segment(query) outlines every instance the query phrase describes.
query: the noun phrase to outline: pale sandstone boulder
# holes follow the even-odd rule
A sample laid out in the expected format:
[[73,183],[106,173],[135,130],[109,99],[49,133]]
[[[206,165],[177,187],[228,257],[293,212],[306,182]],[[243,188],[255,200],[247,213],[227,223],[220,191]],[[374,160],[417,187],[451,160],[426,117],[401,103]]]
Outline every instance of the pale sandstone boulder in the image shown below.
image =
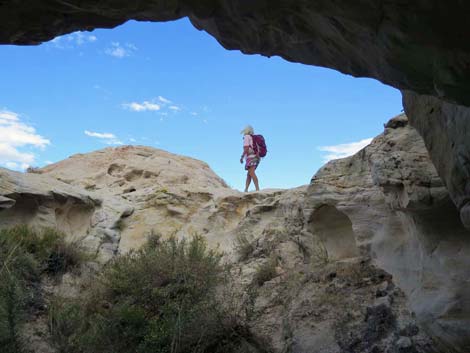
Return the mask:
[[85,234],[91,226],[89,221],[93,213],[101,204],[101,200],[91,195],[82,189],[65,184],[53,178],[36,174],[27,174],[15,172],[0,168],[0,225],[3,227],[21,223],[32,224],[42,227],[47,226],[57,226],[62,230],[73,237]]
[[[65,160],[42,169],[42,173],[75,186],[81,187],[104,200],[103,204],[112,207],[129,207],[133,210],[124,214],[111,226],[112,231],[109,237],[118,238],[119,251],[127,251],[141,246],[152,231],[167,236],[178,233],[189,221],[193,214],[213,198],[216,193],[230,191],[222,179],[215,174],[206,163],[187,157],[175,155],[164,151],[142,146],[124,146],[115,148],[108,148],[90,153],[75,155]],[[95,217],[97,223],[107,216],[98,212]]]
[[115,229],[116,224],[123,218],[131,214],[134,208],[130,204],[109,196],[105,200],[95,193],[85,190],[81,187],[67,184],[57,179],[43,174],[21,173],[0,168],[0,227],[8,227],[19,224],[25,224],[35,227],[53,227],[65,233],[71,241],[78,241],[91,252],[96,252],[102,261],[106,261],[117,253],[120,235]]

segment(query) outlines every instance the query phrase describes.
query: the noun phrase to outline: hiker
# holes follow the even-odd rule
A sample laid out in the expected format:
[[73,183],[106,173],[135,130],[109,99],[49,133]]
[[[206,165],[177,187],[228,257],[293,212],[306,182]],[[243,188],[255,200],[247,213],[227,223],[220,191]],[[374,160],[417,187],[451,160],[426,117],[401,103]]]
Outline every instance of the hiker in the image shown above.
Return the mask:
[[257,176],[255,171],[258,166],[260,162],[260,159],[266,155],[266,147],[262,135],[254,135],[254,129],[248,124],[240,133],[244,135],[243,142],[243,153],[240,158],[240,163],[244,163],[243,162],[245,158],[245,169],[247,172],[246,183],[244,192],[248,192],[248,189],[252,180],[253,180],[256,190],[259,191],[259,185]]

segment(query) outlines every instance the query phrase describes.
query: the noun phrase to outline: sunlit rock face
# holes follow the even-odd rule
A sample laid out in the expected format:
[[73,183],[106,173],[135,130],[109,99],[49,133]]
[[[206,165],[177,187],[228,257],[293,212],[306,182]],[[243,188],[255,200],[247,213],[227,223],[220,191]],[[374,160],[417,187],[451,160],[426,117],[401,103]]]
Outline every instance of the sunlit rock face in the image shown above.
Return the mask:
[[[94,213],[93,220],[85,239],[90,248],[97,249],[104,259],[110,258],[116,253],[139,247],[144,243],[149,233],[153,231],[166,235],[176,234],[188,224],[195,212],[212,199],[216,195],[230,190],[222,179],[215,174],[206,163],[192,158],[172,154],[165,151],[143,146],[124,146],[115,148],[108,148],[85,154],[78,154],[39,170],[43,175],[82,190],[102,200],[103,206]],[[110,222],[108,236],[114,240],[115,247],[109,249],[100,247],[101,238],[94,235],[95,227],[104,222]],[[109,208],[130,210],[126,212],[109,212]]]
[[[470,287],[468,280],[470,276],[470,233],[460,222],[458,211],[450,199],[447,191],[429,158],[423,142],[417,131],[409,126],[406,117],[402,115],[390,121],[386,126],[384,133],[375,138],[371,144],[353,157],[328,162],[314,177],[308,190],[304,210],[308,222],[306,227],[308,231],[321,237],[330,232],[334,232],[325,245],[334,257],[341,258],[345,252],[358,252],[364,256],[370,256],[375,264],[393,275],[394,279],[408,297],[410,306],[420,323],[439,340],[443,351],[465,352],[470,350]],[[353,235],[358,251],[351,242]]]
[[85,234],[88,230],[89,221],[94,211],[101,206],[101,200],[92,196],[85,191],[44,176],[36,174],[23,174],[0,168],[0,227],[8,227],[17,224],[32,224],[41,227],[46,227],[52,224],[73,237]]
[[5,0],[0,3],[0,44],[36,44],[50,40],[59,35],[75,31],[114,27],[131,19],[146,21],[166,21],[188,16],[195,26],[213,35],[227,49],[237,49],[249,54],[278,55],[290,61],[332,68],[351,75],[372,77],[392,86],[444,98],[449,101],[470,105],[470,49],[467,20],[470,9],[470,3],[465,1],[446,2],[438,0],[389,2],[374,0],[355,1],[305,0],[288,1],[274,0],[231,1],[221,0],[116,1],[71,0],[67,1],[48,0],[24,1]]

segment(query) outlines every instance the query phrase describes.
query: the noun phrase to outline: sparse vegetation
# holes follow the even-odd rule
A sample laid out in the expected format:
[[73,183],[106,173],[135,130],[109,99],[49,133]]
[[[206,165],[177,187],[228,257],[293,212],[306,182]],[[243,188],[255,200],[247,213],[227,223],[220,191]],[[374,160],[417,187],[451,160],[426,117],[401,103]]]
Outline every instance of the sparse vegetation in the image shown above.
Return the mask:
[[27,173],[42,174],[42,170],[38,167],[35,167],[29,166],[26,170]]
[[304,261],[310,257],[310,252],[306,243],[305,244],[305,240],[299,235],[297,236],[292,238],[292,240],[298,247],[299,252],[301,253],[304,259]]
[[52,229],[46,229],[40,232],[25,226],[19,226],[0,230],[0,344],[3,352],[23,352],[20,336],[20,329],[31,313],[41,307],[42,299],[40,288],[40,279],[42,274],[53,275],[58,275],[78,266],[83,258],[78,247],[66,243],[62,234]]
[[277,263],[277,258],[273,256],[271,256],[268,260],[258,267],[254,277],[254,283],[255,283],[259,286],[261,286],[266,282],[276,277],[277,275],[276,269]]
[[50,329],[57,348],[62,352],[132,352],[177,353],[195,352],[200,353],[261,352],[255,346],[246,330],[235,317],[222,310],[217,295],[217,288],[224,285],[226,272],[221,263],[221,255],[207,248],[204,238],[195,235],[190,241],[178,240],[174,237],[164,240],[152,234],[147,244],[142,249],[118,257],[108,264],[97,278],[93,279],[90,289],[79,298],[75,299],[57,298],[50,310]]
[[168,189],[164,187],[161,188],[156,190],[152,193],[148,195],[147,196],[147,201],[146,203],[147,207],[151,207],[158,208],[163,206],[164,208],[169,202],[170,201],[180,201],[176,195],[171,193],[170,193]]
[[316,264],[320,265],[324,265],[328,264],[330,259],[329,258],[328,252],[323,242],[319,239],[317,239],[313,244],[311,252],[312,263],[315,265]]
[[254,244],[248,240],[247,236],[242,234],[238,234],[235,240],[235,251],[238,253],[240,261],[244,261],[248,259],[252,254],[254,252],[255,248]]
[[320,265],[324,265],[328,264],[330,260],[327,249],[325,245],[321,239],[316,236],[311,237],[310,241],[306,241],[306,239],[300,236],[292,238],[292,239],[298,247],[299,251],[302,255],[305,261],[311,262],[314,266]]

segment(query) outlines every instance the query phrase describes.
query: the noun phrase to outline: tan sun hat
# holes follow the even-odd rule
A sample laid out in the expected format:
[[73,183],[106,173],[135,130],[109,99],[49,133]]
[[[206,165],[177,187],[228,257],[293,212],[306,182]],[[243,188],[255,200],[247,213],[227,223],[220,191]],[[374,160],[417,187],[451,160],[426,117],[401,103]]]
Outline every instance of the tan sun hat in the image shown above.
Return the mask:
[[254,130],[252,126],[251,125],[247,125],[240,133],[245,135],[250,134],[254,134]]

